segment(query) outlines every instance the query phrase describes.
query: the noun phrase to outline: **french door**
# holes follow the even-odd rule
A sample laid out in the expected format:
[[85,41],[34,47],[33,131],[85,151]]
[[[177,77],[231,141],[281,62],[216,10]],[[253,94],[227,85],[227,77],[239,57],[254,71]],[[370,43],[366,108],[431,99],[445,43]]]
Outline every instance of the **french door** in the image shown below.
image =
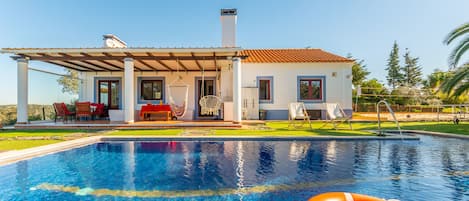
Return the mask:
[[[202,115],[201,112],[201,108],[199,102],[201,98],[202,97],[208,95],[216,95],[216,91],[215,93],[216,88],[215,83],[215,79],[210,78],[206,78],[204,79],[204,83],[202,86],[202,81],[203,80],[199,79],[196,81],[197,85],[196,95],[196,99],[197,115],[196,114],[197,119],[212,119],[216,117],[217,116],[211,115]],[[203,86],[203,90],[202,88]]]
[[104,104],[106,108],[111,109],[119,109],[119,90],[120,84],[118,80],[99,80],[98,83],[98,102]]

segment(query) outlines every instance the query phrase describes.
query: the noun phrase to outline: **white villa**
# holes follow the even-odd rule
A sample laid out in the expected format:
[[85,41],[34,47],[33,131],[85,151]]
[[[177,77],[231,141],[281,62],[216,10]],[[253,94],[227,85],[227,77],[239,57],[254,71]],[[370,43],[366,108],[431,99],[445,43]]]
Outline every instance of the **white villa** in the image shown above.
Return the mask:
[[[180,77],[189,87],[186,104],[187,110],[181,120],[222,120],[239,124],[243,119],[259,119],[259,110],[265,111],[265,120],[288,120],[288,104],[292,102],[304,102],[313,119],[325,119],[324,102],[339,103],[347,114],[352,114],[352,65],[354,61],[319,49],[244,49],[236,46],[236,33],[237,13],[236,9],[221,9],[222,34],[222,45],[217,48],[143,48],[129,47],[115,36],[109,34],[104,36],[104,46],[100,48],[3,48],[0,52],[10,54],[17,61],[18,75],[18,109],[17,124],[28,124],[28,61],[40,61],[79,71],[80,83],[79,101],[87,101],[104,104],[109,109],[112,120],[130,123],[141,120],[139,113],[142,106],[149,103],[158,104],[167,104],[171,97],[167,86]],[[218,115],[201,115],[199,101],[203,95],[216,95],[223,102]]]

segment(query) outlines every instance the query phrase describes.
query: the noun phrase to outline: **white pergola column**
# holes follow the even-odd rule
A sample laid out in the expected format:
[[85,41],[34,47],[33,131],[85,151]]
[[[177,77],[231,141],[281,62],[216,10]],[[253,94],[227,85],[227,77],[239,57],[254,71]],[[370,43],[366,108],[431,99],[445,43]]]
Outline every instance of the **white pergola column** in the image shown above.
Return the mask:
[[17,124],[24,124],[28,123],[28,62],[29,64],[28,59],[24,58],[18,58],[17,61],[17,115]]
[[133,123],[134,121],[134,90],[134,63],[132,58],[125,58],[124,61],[124,94],[124,121],[127,123]]
[[241,101],[242,103],[241,90],[241,81],[242,83],[241,76],[241,71],[242,73],[241,66],[241,58],[234,58],[233,61],[233,122],[236,123],[240,123],[242,119],[242,106]]
[[78,74],[79,82],[79,96],[78,98],[80,102],[85,102],[85,98],[86,88],[87,82],[85,72],[79,72]]

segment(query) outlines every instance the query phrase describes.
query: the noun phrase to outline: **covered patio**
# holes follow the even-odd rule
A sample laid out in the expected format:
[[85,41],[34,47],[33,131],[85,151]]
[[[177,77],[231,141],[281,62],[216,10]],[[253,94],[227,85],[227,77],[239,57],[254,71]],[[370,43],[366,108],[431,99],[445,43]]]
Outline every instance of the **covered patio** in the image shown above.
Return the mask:
[[[104,129],[117,129],[121,130],[134,129],[159,129],[182,128],[187,129],[196,128],[219,129],[235,129],[243,127],[241,124],[235,124],[230,121],[211,120],[197,121],[176,121],[172,120],[168,121],[137,121],[133,123],[117,122],[112,122],[108,120],[95,120],[93,121],[84,121],[64,122],[42,121],[35,122],[31,122],[27,124],[16,124],[15,127],[17,129],[83,129],[87,130]],[[262,124],[265,122],[254,122],[257,124]]]
[[[80,80],[79,101],[84,101],[100,103],[104,103],[108,109],[120,112],[123,118],[116,122],[93,122],[42,123],[42,126],[61,126],[72,125],[81,126],[85,125],[109,127],[132,126],[142,127],[163,125],[176,127],[198,125],[223,126],[241,123],[241,61],[243,57],[240,48],[2,48],[1,53],[15,54],[11,57],[17,61],[18,77],[17,127],[29,127],[34,125],[28,122],[28,70],[30,61],[41,61],[78,71]],[[147,103],[160,104],[166,104],[168,95],[164,93],[160,99],[144,100],[141,90],[144,86],[141,81],[148,77],[162,79],[162,93],[166,89],[165,82],[169,83],[176,77],[182,77],[184,82],[191,83],[191,108],[194,113],[183,121],[155,122],[139,122],[139,111],[142,105]],[[197,84],[206,77],[214,79],[218,84],[213,90],[214,95],[219,96],[223,103],[232,105],[227,111],[223,111],[223,115],[215,121],[211,119],[198,118],[201,109],[196,106],[201,95]],[[103,77],[114,82],[118,82],[116,99],[108,102],[102,99],[98,91]],[[208,120],[219,123],[213,125],[193,120]]]

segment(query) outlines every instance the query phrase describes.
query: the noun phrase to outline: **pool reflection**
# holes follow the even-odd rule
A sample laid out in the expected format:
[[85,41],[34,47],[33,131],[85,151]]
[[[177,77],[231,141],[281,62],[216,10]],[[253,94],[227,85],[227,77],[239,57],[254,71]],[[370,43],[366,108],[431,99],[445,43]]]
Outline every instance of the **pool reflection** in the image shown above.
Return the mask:
[[[256,195],[256,199],[263,200],[286,198],[306,199],[309,195],[327,191],[349,191],[369,194],[381,197],[403,199],[410,196],[415,200],[423,200],[430,195],[444,199],[463,200],[469,196],[469,179],[467,173],[469,161],[467,151],[469,146],[467,142],[449,139],[423,137],[421,142],[383,141],[235,141],[209,142],[205,141],[193,142],[123,142],[99,143],[86,147],[71,150],[14,164],[15,176],[13,180],[6,179],[0,182],[0,186],[5,186],[9,182],[16,190],[10,193],[26,201],[31,192],[29,188],[44,182],[98,189],[135,190],[164,190],[241,189],[256,186],[291,185],[302,183],[311,183],[324,184],[313,188],[294,190],[295,196],[289,197],[292,192],[274,192]],[[250,199],[245,193],[236,193],[234,200]],[[39,163],[43,159],[47,163]]]

